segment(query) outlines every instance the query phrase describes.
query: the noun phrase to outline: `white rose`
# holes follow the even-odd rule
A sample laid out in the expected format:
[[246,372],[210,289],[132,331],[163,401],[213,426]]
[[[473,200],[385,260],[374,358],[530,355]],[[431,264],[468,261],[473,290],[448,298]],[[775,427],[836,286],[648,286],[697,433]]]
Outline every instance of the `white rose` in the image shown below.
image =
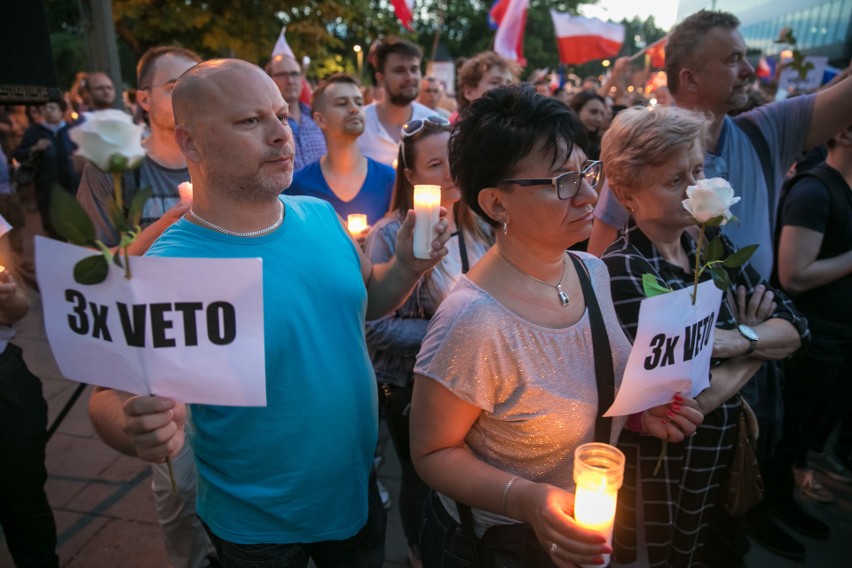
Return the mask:
[[143,130],[143,126],[134,124],[131,117],[122,111],[111,109],[91,113],[85,122],[71,129],[68,136],[79,146],[76,155],[82,157],[104,172],[119,172],[137,167],[145,156],[145,151],[141,144]]
[[726,224],[733,216],[730,211],[730,207],[740,201],[741,197],[735,197],[734,192],[727,180],[720,178],[698,180],[696,185],[688,187],[686,191],[688,199],[682,201],[683,206],[698,223],[704,223],[717,217],[722,217],[721,225]]

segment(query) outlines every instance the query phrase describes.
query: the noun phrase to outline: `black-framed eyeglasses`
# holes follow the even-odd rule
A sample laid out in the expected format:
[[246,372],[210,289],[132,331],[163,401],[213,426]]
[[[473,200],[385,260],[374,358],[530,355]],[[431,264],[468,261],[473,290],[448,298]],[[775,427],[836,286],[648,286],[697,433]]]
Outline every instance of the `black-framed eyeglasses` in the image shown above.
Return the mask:
[[445,129],[451,125],[448,119],[439,115],[433,115],[423,119],[417,119],[406,122],[402,127],[401,132],[401,137],[400,152],[402,156],[403,166],[408,169],[405,158],[405,140],[416,135],[428,126],[434,127],[440,129]]
[[581,180],[585,180],[593,189],[599,184],[602,168],[602,162],[594,160],[588,160],[583,163],[581,171],[566,172],[551,178],[516,178],[502,179],[497,183],[504,184],[514,184],[522,186],[552,185],[556,188],[558,198],[562,200],[567,200],[573,198],[579,190],[581,185]]

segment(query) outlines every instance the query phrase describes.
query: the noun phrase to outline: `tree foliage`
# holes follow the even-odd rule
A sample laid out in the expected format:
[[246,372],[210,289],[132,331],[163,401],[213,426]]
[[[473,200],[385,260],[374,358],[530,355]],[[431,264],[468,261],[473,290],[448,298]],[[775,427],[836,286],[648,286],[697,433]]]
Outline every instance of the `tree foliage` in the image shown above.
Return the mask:
[[[282,26],[287,25],[287,39],[297,56],[309,56],[312,62],[310,75],[321,77],[335,71],[354,71],[356,58],[352,48],[357,44],[366,51],[375,39],[391,33],[407,37],[421,46],[427,59],[431,57],[437,34],[442,53],[454,59],[469,56],[492,47],[495,31],[489,28],[486,17],[493,0],[417,0],[413,33],[406,32],[397,21],[390,0],[111,0],[118,39],[128,56],[122,57],[125,79],[133,85],[133,61],[153,45],[180,45],[198,52],[204,57],[237,57],[261,64],[268,58]],[[87,16],[90,0],[45,0],[58,68],[72,77],[74,72],[86,68],[86,37],[91,31]],[[576,14],[579,0],[530,0],[523,51],[528,61],[524,76],[539,68],[555,69],[558,65],[558,55],[549,9]],[[622,21],[628,27],[623,52],[630,54],[665,34],[650,19],[643,20]],[[579,74],[599,73],[602,68],[596,63],[573,70]]]

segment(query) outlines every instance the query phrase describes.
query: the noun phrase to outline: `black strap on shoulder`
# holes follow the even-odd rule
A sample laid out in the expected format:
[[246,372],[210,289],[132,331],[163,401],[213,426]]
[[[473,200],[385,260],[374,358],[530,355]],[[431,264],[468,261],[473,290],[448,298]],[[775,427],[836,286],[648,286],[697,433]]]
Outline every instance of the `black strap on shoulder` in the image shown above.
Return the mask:
[[[611,354],[611,350],[605,325],[586,265],[574,255],[569,253],[578,275],[589,315],[595,363],[595,371],[598,395],[598,406],[595,424],[595,442],[610,443],[611,439],[612,419],[603,416],[604,412],[611,406],[614,400],[614,374]],[[458,511],[463,534],[475,544],[478,540],[475,535],[471,507],[456,500],[456,506]]]
[[602,416],[614,401],[614,374],[612,362],[611,349],[606,328],[589,273],[584,263],[576,256],[569,253],[576,270],[589,314],[590,324],[592,336],[598,397],[598,406],[595,428],[595,442],[610,443],[611,437],[612,419]]
[[466,274],[470,268],[469,263],[464,235],[464,231],[460,228],[457,232],[459,249],[462,267],[462,274]]

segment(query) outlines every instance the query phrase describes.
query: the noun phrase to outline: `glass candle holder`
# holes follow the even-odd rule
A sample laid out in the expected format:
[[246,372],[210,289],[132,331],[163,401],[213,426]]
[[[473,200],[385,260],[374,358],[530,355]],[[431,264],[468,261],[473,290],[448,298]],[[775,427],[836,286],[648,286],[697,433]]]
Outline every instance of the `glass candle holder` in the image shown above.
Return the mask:
[[[608,544],[612,545],[613,528],[617,502],[617,493],[623,481],[625,458],[623,453],[612,445],[600,443],[588,443],[580,446],[575,450],[573,477],[576,485],[574,509],[574,518],[580,526],[597,532],[606,538]],[[610,555],[604,555],[604,565],[586,565],[587,568],[609,565]]]

